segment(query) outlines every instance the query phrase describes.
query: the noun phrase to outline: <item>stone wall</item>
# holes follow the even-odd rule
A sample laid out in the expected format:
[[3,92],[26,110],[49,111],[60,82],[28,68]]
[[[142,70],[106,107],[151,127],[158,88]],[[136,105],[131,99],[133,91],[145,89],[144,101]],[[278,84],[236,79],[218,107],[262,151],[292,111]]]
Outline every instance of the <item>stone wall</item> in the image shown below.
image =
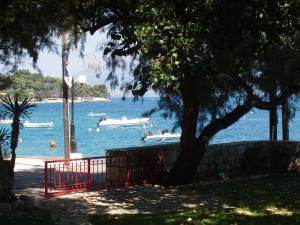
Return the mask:
[[[292,157],[295,155],[297,142],[286,142],[252,141],[247,142],[240,142],[209,145],[208,149],[198,168],[196,178],[198,180],[203,180],[226,177],[231,177],[253,175],[269,173],[287,172]],[[112,149],[107,152],[115,152],[124,151],[130,154],[139,154],[139,152],[146,152],[156,154],[163,151],[165,154],[165,162],[164,169],[169,170],[179,154],[179,144],[168,144],[164,145],[158,145],[142,147],[121,149]]]
[[[177,145],[154,145],[156,146],[135,147],[131,148],[113,149],[106,151],[107,161],[106,167],[107,173],[107,179],[121,183],[125,180],[126,185],[136,184],[151,183],[159,183],[162,178],[162,171],[170,168],[177,157],[178,149],[179,149]],[[116,161],[115,165],[111,166],[111,161]],[[126,164],[120,166],[120,162],[126,162]],[[126,176],[122,176],[123,173]]]
[[255,175],[269,173],[287,172],[292,156],[295,154],[297,142],[286,142],[252,141],[250,142],[241,142],[210,145],[208,150],[200,164],[197,173],[197,179],[203,179],[221,177],[229,177]]

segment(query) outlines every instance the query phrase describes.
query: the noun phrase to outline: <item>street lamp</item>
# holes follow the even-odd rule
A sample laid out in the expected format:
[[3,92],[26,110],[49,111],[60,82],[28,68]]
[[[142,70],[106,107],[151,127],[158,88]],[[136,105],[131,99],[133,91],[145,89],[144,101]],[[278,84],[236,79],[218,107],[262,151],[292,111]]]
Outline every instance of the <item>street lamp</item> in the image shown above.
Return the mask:
[[68,52],[66,42],[66,34],[64,31],[62,34],[62,70],[63,90],[63,114],[64,134],[64,152],[65,160],[69,160],[70,158],[70,147],[69,122],[69,117],[68,98],[68,86],[65,78],[69,76],[67,68],[68,60]]
[[87,79],[85,75],[79,75],[78,77],[78,81],[81,85],[85,83],[86,83],[86,79]]
[[[72,82],[71,95],[72,96],[71,107],[72,112],[71,113],[71,132],[70,145],[71,153],[75,153],[77,152],[77,148],[75,136],[75,128],[74,111],[74,104],[75,92],[74,94],[75,87],[74,78],[72,78]],[[78,78],[78,83],[82,84],[81,85],[86,82],[86,77],[84,75],[80,75]]]

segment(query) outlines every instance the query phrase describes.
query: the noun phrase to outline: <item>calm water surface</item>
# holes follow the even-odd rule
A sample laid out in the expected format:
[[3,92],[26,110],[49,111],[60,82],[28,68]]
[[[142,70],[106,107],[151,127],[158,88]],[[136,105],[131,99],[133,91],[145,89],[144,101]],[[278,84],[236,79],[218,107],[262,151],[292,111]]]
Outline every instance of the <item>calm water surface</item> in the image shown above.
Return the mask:
[[[111,102],[89,102],[75,103],[75,111],[76,137],[78,152],[82,152],[84,157],[91,156],[100,156],[105,154],[106,149],[147,145],[140,140],[144,133],[144,127],[138,127],[100,128],[100,132],[96,132],[98,117],[88,117],[88,112],[101,113],[105,113],[110,118],[121,118],[125,115],[128,119],[140,117],[142,113],[156,106],[156,102],[159,98],[145,98],[143,102],[134,102],[129,99],[123,101],[119,98],[112,98]],[[54,122],[54,128],[25,128],[21,130],[20,136],[22,140],[17,149],[18,156],[64,156],[63,139],[63,116],[61,103],[43,103],[38,104],[31,116],[29,121],[34,122]],[[250,140],[264,140],[268,139],[268,115],[267,111],[256,110],[247,114],[236,123],[227,129],[220,132],[214,137],[211,143],[217,143]],[[166,120],[161,117],[159,113],[152,115],[150,120],[153,125],[153,130],[171,129],[175,121],[170,119]],[[293,140],[300,140],[300,120],[298,113],[290,123],[290,138]],[[51,149],[49,146],[49,139],[55,140],[57,144],[57,148]],[[281,136],[281,129],[278,125],[279,131],[279,139]],[[281,116],[279,113],[279,121]]]

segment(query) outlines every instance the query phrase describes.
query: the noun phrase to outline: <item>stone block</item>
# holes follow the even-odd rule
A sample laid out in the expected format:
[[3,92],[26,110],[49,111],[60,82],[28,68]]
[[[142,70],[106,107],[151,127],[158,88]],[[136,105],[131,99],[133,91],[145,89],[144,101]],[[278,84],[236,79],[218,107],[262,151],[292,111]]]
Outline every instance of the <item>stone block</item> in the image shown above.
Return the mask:
[[27,210],[30,210],[35,208],[35,201],[34,197],[31,197],[26,195],[22,195],[21,194],[20,199],[25,202],[25,206]]
[[12,210],[12,208],[11,203],[7,202],[0,202],[0,212],[2,213],[11,212]]
[[26,207],[26,205],[24,201],[19,199],[19,200],[14,201],[13,204],[13,211],[24,211]]

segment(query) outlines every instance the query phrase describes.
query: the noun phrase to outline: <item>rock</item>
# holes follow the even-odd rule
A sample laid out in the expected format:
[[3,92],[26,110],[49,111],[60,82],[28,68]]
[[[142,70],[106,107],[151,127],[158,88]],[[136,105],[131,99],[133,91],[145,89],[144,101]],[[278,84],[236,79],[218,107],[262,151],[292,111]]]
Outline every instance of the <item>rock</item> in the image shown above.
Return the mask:
[[21,195],[20,198],[22,200],[25,202],[25,206],[27,210],[30,210],[35,208],[35,201],[33,197],[30,197],[26,195]]
[[24,211],[26,207],[26,205],[24,201],[22,200],[17,200],[13,202],[13,210],[16,211]]
[[0,212],[2,213],[7,212],[11,212],[12,211],[12,207],[10,203],[8,202],[0,202]]

